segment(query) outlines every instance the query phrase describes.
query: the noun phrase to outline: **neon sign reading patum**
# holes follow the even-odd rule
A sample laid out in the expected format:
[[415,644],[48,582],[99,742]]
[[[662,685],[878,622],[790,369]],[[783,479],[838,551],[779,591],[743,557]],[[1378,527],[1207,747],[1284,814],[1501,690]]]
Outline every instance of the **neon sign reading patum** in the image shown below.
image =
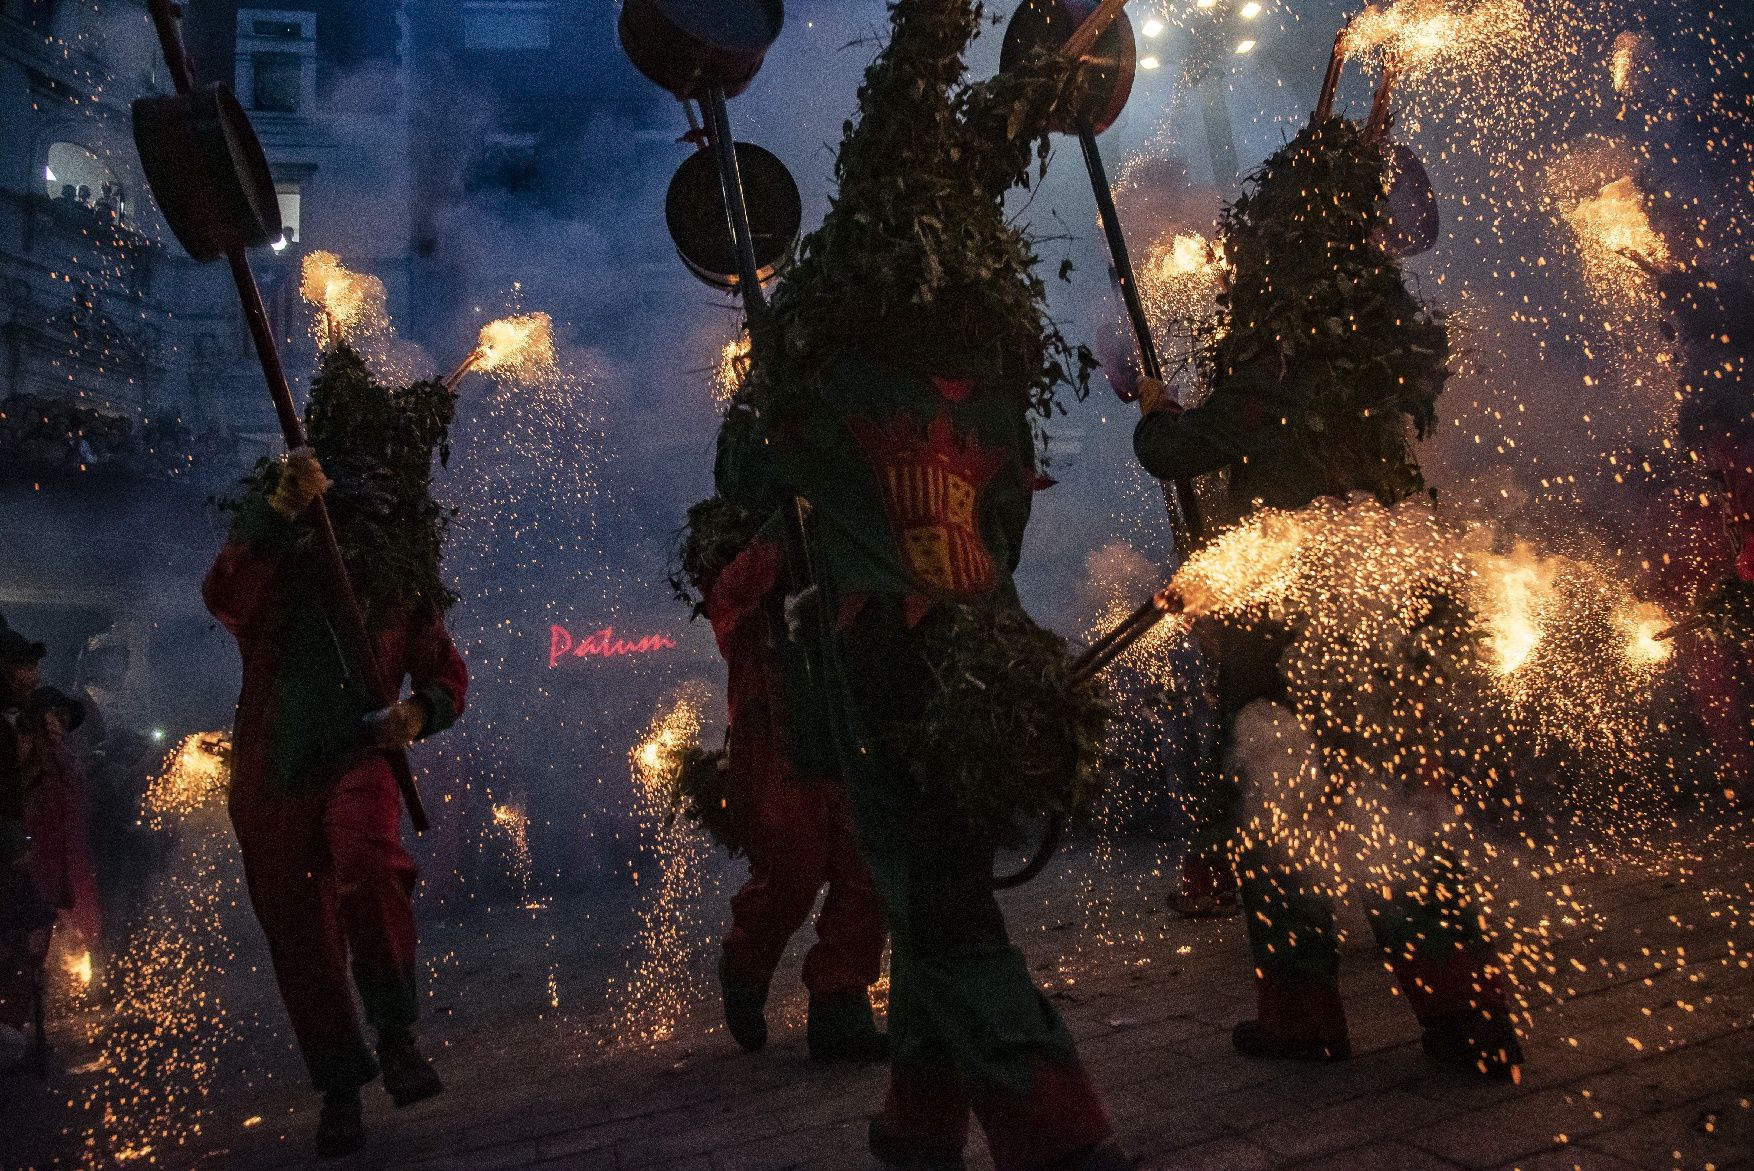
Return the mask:
[[565,659],[611,659],[646,655],[677,648],[677,642],[665,635],[650,635],[631,641],[617,637],[613,627],[606,627],[576,639],[568,630],[559,625],[551,625],[549,667],[554,670]]

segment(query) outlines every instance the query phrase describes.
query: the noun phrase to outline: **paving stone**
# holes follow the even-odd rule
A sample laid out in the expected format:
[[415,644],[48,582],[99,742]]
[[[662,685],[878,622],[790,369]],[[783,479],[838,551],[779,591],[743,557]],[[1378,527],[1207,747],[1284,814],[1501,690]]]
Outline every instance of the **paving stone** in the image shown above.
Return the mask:
[[1399,1091],[1387,1091],[1344,1101],[1312,1112],[1302,1110],[1249,1131],[1248,1138],[1292,1163],[1325,1155],[1336,1151],[1388,1140],[1443,1116],[1442,1108],[1432,1101]]
[[1621,1125],[1629,1116],[1627,1111],[1609,1103],[1593,1101],[1575,1093],[1552,1090],[1520,1095],[1484,1108],[1473,1110],[1420,1130],[1408,1136],[1416,1146],[1466,1167],[1487,1168],[1533,1156],[1574,1143],[1583,1136]]

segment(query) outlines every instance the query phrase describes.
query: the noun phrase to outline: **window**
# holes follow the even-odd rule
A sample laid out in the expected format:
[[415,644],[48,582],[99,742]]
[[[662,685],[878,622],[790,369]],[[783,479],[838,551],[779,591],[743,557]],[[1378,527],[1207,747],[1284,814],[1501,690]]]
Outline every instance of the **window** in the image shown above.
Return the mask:
[[301,240],[301,206],[302,200],[300,188],[297,184],[277,184],[276,191],[283,227],[283,244],[298,244]]
[[252,95],[252,108],[259,111],[286,113],[295,113],[299,110],[302,85],[302,59],[298,53],[272,52],[257,52],[252,55],[253,78]]
[[124,210],[125,193],[120,189],[110,168],[91,151],[75,143],[57,142],[50,147],[43,170],[45,193],[52,199],[91,208],[102,206],[112,208],[119,214]]
[[297,114],[309,110],[315,103],[316,63],[316,13],[278,10],[241,9],[237,17],[234,89],[253,111],[277,114]]
[[526,52],[547,50],[551,44],[551,3],[526,0],[471,0],[463,5],[463,35],[465,50],[472,52]]

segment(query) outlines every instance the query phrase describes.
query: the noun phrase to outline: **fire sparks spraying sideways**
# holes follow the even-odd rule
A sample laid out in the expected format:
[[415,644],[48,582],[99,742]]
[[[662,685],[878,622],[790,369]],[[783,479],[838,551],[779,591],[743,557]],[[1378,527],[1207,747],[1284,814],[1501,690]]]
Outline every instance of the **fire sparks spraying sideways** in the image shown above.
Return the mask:
[[1355,57],[1377,56],[1392,64],[1404,81],[1454,60],[1465,62],[1483,57],[1527,24],[1530,16],[1521,0],[1401,0],[1393,5],[1368,7],[1351,22],[1345,40],[1346,53]]
[[556,353],[552,318],[546,312],[533,312],[491,321],[481,329],[476,349],[445,379],[445,386],[454,391],[467,375],[473,372],[496,373],[517,382],[533,382],[552,375],[556,367]]
[[751,342],[746,333],[723,344],[713,380],[713,396],[715,403],[722,405],[730,401],[743,384],[750,368]]

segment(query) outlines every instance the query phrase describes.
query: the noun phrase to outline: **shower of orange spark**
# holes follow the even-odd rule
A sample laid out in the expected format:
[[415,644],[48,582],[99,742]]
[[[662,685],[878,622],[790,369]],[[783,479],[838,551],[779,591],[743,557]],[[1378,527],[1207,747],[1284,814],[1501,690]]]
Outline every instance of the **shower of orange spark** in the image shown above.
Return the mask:
[[300,297],[319,310],[314,329],[319,346],[325,348],[385,329],[388,320],[387,295],[383,282],[374,275],[352,272],[335,253],[315,250],[303,259]]

